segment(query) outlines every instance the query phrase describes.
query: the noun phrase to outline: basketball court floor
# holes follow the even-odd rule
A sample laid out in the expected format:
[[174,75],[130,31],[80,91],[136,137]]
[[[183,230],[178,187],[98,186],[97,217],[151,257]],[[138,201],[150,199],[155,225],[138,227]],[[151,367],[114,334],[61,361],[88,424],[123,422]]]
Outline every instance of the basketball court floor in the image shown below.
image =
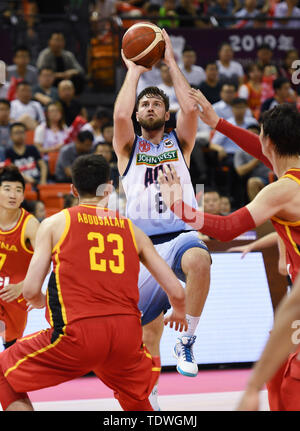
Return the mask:
[[[234,411],[244,390],[250,373],[250,369],[226,370],[210,370],[200,371],[196,378],[183,377],[176,372],[163,372],[160,377],[159,390],[159,403],[162,411]],[[29,394],[34,407],[38,411],[120,411],[119,403],[113,398],[112,391],[95,377],[86,376],[57,386],[33,392]],[[266,390],[262,390],[261,395],[261,403],[260,410],[265,412],[269,410]]]

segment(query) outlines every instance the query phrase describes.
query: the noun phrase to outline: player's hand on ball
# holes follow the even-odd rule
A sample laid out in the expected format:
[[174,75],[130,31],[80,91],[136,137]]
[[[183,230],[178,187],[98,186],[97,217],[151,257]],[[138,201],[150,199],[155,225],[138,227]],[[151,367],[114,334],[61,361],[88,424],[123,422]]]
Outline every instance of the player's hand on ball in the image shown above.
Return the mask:
[[182,186],[181,188],[180,180],[173,166],[171,164],[170,169],[166,164],[164,167],[164,173],[161,171],[159,171],[158,178],[158,182],[160,186],[160,190],[164,203],[170,208],[174,202],[182,199],[183,195]]
[[138,65],[132,61],[126,58],[126,57],[122,49],[121,51],[121,55],[124,62],[128,70],[132,69],[133,70],[137,70],[141,74],[143,73],[151,70],[151,68],[147,68],[143,66],[139,65]]
[[173,49],[170,37],[169,36],[165,30],[166,29],[162,29],[162,33],[165,43],[165,48],[163,61],[169,66],[172,61],[176,61],[175,58]]
[[170,328],[174,328],[177,331],[183,332],[181,331],[186,331],[188,327],[188,323],[186,320],[185,314],[179,313],[173,310],[171,314],[164,319],[164,325],[168,325],[169,323]]

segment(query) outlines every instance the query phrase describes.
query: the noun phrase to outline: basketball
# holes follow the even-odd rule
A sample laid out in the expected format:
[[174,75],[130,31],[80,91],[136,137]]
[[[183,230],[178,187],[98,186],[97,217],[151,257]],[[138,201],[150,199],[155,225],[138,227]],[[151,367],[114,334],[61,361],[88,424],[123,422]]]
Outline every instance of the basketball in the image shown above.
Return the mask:
[[137,64],[145,67],[150,68],[154,65],[163,57],[165,48],[165,42],[160,28],[150,22],[141,22],[133,25],[127,30],[122,39],[122,47],[125,57]]

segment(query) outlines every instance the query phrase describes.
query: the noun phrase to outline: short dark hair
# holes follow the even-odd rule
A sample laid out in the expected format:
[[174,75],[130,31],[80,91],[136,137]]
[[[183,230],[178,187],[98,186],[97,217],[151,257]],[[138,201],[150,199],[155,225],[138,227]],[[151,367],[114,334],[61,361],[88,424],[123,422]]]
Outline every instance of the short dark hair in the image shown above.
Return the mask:
[[77,136],[77,140],[82,143],[83,142],[86,140],[91,140],[93,143],[94,139],[94,136],[92,132],[88,130],[83,130],[85,131],[79,131],[78,135]]
[[222,91],[224,86],[227,86],[234,87],[234,88],[237,92],[237,87],[236,83],[232,82],[234,81],[229,81],[229,80],[227,81],[223,81],[221,84],[221,91]]
[[10,125],[9,130],[10,128],[10,133],[11,135],[12,131],[15,127],[23,127],[23,128],[26,132],[27,128],[26,125],[24,123],[20,122],[15,122],[11,124]]
[[260,134],[260,125],[255,123],[251,123],[253,124],[249,124],[247,127],[247,130],[252,129],[256,129]]
[[11,182],[19,182],[22,184],[23,190],[24,192],[25,188],[25,181],[22,175],[17,167],[13,165],[9,166],[7,166],[1,169],[0,170],[0,185],[2,185],[2,183],[6,181]]
[[205,187],[204,190],[204,194],[209,193],[216,193],[220,196],[221,196],[219,191],[215,188],[211,187]]
[[258,48],[257,51],[259,51],[263,49],[270,50],[268,51],[272,51],[271,46],[269,44],[265,43],[261,44]]
[[41,67],[38,71],[39,76],[44,70],[46,70],[50,71],[54,73],[54,69],[53,68],[49,66],[50,67],[45,66]]
[[211,61],[207,61],[204,67],[205,70],[209,65],[213,65],[217,67],[218,67],[217,64],[216,60],[209,60]]
[[276,153],[280,156],[295,156],[300,155],[300,148],[299,144],[300,140],[300,114],[295,106],[291,104],[285,103],[276,106],[270,110],[266,111],[262,116],[262,125],[263,135],[270,138],[274,145]]
[[2,98],[0,100],[0,104],[4,104],[10,108],[11,106],[10,101],[6,99]]
[[104,107],[98,106],[100,107],[97,107],[93,115],[93,117],[99,119],[108,118],[112,118],[112,115],[110,110]]
[[99,186],[108,182],[110,177],[110,168],[108,163],[103,156],[92,154],[80,156],[73,162],[72,167],[72,181],[78,192],[81,197],[85,195],[96,196],[97,190]]
[[169,111],[169,98],[165,93],[165,92],[157,87],[153,86],[149,86],[151,87],[146,87],[145,89],[141,91],[137,98],[136,105],[136,110],[138,109],[139,103],[141,99],[145,96],[152,96],[162,98],[163,101],[165,106],[166,111]]
[[18,45],[14,50],[14,55],[18,54],[17,53],[22,51],[22,52],[26,51],[29,55],[30,57],[30,52],[29,48],[25,45]]
[[281,88],[284,84],[289,83],[289,80],[287,78],[283,77],[280,77],[276,79],[273,82],[273,87],[274,91],[275,91],[279,89],[281,89]]
[[230,43],[231,42],[225,42],[227,41],[223,42],[222,42],[219,47],[218,50],[218,54],[224,46],[229,46],[232,50],[232,47]]
[[191,46],[186,44],[183,49],[182,54],[186,52],[192,52],[196,53],[195,49]]
[[234,98],[231,104],[233,106],[234,106],[241,104],[245,104],[243,105],[247,106],[247,100],[243,98],[237,97],[235,98]]
[[31,87],[31,84],[28,82],[24,80],[21,81],[16,84],[16,88],[20,87],[21,86],[27,86]]
[[110,127],[114,127],[114,125],[112,121],[108,121],[110,122],[106,122],[102,125],[101,130],[102,134],[104,130],[104,129]]

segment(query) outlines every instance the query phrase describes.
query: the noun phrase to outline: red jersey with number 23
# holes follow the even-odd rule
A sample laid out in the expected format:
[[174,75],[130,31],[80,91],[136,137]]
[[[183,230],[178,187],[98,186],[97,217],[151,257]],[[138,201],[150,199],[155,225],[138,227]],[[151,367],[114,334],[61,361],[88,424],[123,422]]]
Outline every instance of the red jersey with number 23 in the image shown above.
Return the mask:
[[138,288],[139,260],[131,221],[118,215],[114,211],[89,205],[81,205],[63,210],[66,218],[66,224],[64,232],[52,252],[53,271],[50,277],[47,292],[47,306],[46,316],[51,326],[61,330],[74,321],[82,318],[124,314],[141,316],[138,306],[139,295]]

